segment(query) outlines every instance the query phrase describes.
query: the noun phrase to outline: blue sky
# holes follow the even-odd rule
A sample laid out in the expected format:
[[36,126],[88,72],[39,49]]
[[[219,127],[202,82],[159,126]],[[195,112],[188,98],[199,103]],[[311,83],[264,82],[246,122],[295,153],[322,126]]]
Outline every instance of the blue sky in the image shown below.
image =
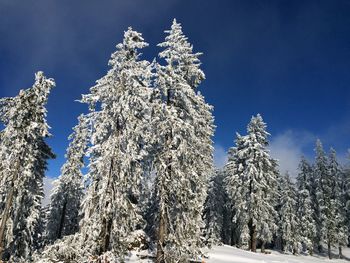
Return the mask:
[[195,51],[203,52],[202,60],[207,79],[199,88],[209,103],[214,105],[217,130],[214,138],[216,149],[216,162],[221,165],[225,159],[225,152],[233,143],[235,132],[243,133],[252,114],[261,113],[268,125],[271,135],[271,150],[273,155],[281,160],[282,169],[295,170],[300,154],[305,154],[311,158],[315,139],[319,137],[327,148],[334,146],[343,160],[350,145],[350,73],[350,1],[260,1],[247,0],[208,1],[190,0],[184,1],[168,0],[98,1],[0,0],[0,97],[17,95],[18,90],[32,86],[35,71],[42,70],[50,77],[55,78],[57,86],[52,92],[48,106],[48,119],[53,137],[48,141],[57,155],[57,159],[50,162],[49,177],[59,176],[59,170],[64,161],[64,153],[68,144],[67,139],[79,113],[87,111],[86,106],[76,102],[107,70],[107,62],[117,43],[122,40],[123,32],[129,26],[142,33],[151,46],[144,50],[144,57],[150,59],[158,55],[159,50],[155,45],[164,39],[163,31],[169,28],[174,17],[182,24],[184,32],[193,44]]

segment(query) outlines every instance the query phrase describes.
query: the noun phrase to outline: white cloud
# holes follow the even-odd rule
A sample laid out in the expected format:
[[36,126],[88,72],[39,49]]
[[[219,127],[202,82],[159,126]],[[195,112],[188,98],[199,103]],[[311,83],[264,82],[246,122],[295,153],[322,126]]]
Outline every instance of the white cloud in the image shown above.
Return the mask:
[[215,144],[214,147],[214,163],[217,168],[222,168],[227,162],[227,150],[222,146],[218,144]]
[[57,179],[56,178],[48,177],[44,177],[43,184],[44,189],[44,193],[45,195],[43,200],[42,201],[42,206],[44,206],[48,205],[50,201],[50,197],[53,186],[53,182]]
[[298,133],[291,130],[288,130],[283,133],[273,137],[270,144],[270,151],[272,157],[278,159],[279,163],[279,169],[282,174],[288,171],[291,176],[295,178],[297,174],[297,171],[301,156],[303,155],[303,149],[311,143],[315,142],[315,137],[309,133]]

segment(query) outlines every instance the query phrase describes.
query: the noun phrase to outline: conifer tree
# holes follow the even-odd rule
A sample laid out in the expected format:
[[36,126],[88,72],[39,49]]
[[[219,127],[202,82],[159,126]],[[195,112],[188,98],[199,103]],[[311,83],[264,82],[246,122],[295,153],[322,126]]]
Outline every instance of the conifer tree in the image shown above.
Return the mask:
[[335,173],[331,171],[329,163],[331,163],[334,161],[330,162],[325,153],[322,144],[320,140],[317,140],[316,145],[316,153],[315,172],[318,180],[317,197],[318,202],[319,214],[320,218],[318,222],[319,224],[319,239],[327,244],[328,256],[331,259],[331,248],[337,241],[337,224],[336,211],[337,201],[334,194],[334,189],[336,181]]
[[148,158],[151,137],[150,118],[152,110],[151,103],[152,90],[150,88],[153,75],[152,70],[153,65],[145,60],[140,60],[139,50],[148,46],[140,33],[129,28],[124,33],[124,41],[116,46],[117,50],[113,53],[109,62],[111,69],[90,90],[90,94],[83,95],[82,102],[89,105],[90,112],[86,117],[86,121],[91,124],[90,140],[87,151],[89,158],[89,170],[86,176],[86,190],[81,206],[81,218],[79,226],[79,232],[65,237],[59,242],[47,247],[39,257],[44,261],[48,260],[90,262],[123,262],[129,245],[128,238],[134,230],[143,228],[144,224],[139,206],[140,186],[145,169],[144,160]]
[[160,146],[154,165],[156,175],[155,198],[158,204],[157,229],[157,262],[168,262],[172,259],[184,260],[189,257],[194,257],[199,254],[201,230],[203,226],[202,216],[206,193],[207,179],[212,170],[212,137],[214,128],[213,124],[212,107],[205,102],[204,98],[196,89],[204,78],[204,74],[200,68],[199,53],[193,53],[193,49],[182,32],[181,25],[174,20],[170,30],[166,31],[167,35],[164,42],[158,45],[165,49],[158,55],[166,61],[166,66],[157,65],[157,74],[156,91],[160,94],[159,99],[161,101],[157,116],[158,120],[157,129],[157,135],[160,140]]
[[263,121],[262,117],[258,114],[257,116],[252,118],[247,128],[248,135],[244,136],[237,135],[236,146],[230,152],[229,161],[226,170],[228,178],[226,184],[228,193],[232,203],[235,208],[234,223],[238,225],[242,242],[248,243],[251,250],[256,252],[257,240],[261,241],[263,251],[265,243],[271,241],[277,227],[275,221],[277,215],[275,209],[275,203],[277,191],[277,172],[276,161],[271,158],[267,149],[269,133],[266,130],[266,125]]
[[350,242],[350,171],[349,167],[345,167],[343,171],[343,177],[344,197],[343,201],[345,209],[345,223],[348,230],[347,237],[348,235],[348,245]]
[[212,177],[211,177],[209,182],[208,193],[205,205],[204,213],[205,229],[205,237],[206,241],[209,246],[214,245],[222,244],[223,240],[224,231],[226,231],[225,226],[225,218],[226,202],[227,198],[226,195],[226,191],[224,187],[224,183],[225,175],[224,171],[218,169]]
[[0,100],[0,119],[4,125],[4,129],[1,133],[0,151],[1,167],[1,177],[0,185],[2,194],[2,198],[0,206],[1,217],[0,230],[0,258],[5,258],[11,255],[11,261],[16,261],[21,259],[26,260],[30,259],[33,251],[38,244],[34,239],[37,234],[38,226],[40,222],[41,208],[41,201],[43,197],[43,179],[47,164],[47,160],[55,157],[47,143],[46,145],[45,139],[50,136],[49,127],[46,121],[46,116],[47,112],[45,107],[51,88],[55,86],[54,80],[46,78],[42,71],[35,74],[35,82],[32,88],[20,91],[18,96],[11,98],[4,98]]
[[301,245],[300,226],[298,217],[297,216],[297,196],[294,184],[292,183],[288,173],[284,176],[279,179],[280,188],[282,191],[280,195],[280,210],[278,211],[280,216],[279,221],[279,233],[281,237],[282,244],[282,248],[284,252],[290,251],[294,254],[297,254],[299,252]]
[[314,214],[312,204],[311,194],[312,180],[311,182],[313,170],[311,165],[307,161],[303,156],[299,165],[299,171],[296,184],[298,193],[297,211],[297,215],[300,221],[299,223],[301,236],[302,236],[302,242],[308,250],[310,255],[314,254],[313,253],[314,244],[317,233],[316,232],[316,223],[313,216]]
[[334,236],[334,245],[338,246],[339,252],[339,258],[343,257],[342,252],[342,247],[346,246],[348,242],[347,241],[347,236],[348,230],[346,224],[346,218],[345,205],[343,200],[344,194],[342,187],[343,181],[343,175],[340,167],[337,161],[336,155],[336,151],[332,148],[331,148],[329,156],[329,175],[332,181],[331,198],[332,219],[335,225],[334,233],[328,232]]
[[316,222],[316,244],[319,252],[323,252],[323,248],[321,242],[323,241],[322,230],[323,230],[322,225],[324,220],[323,217],[324,217],[323,213],[325,208],[325,204],[322,204],[323,200],[323,189],[324,181],[328,181],[328,166],[327,162],[328,162],[326,154],[324,151],[321,141],[318,139],[316,142],[316,146],[315,151],[316,155],[315,160],[313,171],[313,191],[312,195],[314,203],[314,218]]
[[83,217],[81,222],[80,233],[85,252],[83,256],[94,255],[100,255],[110,250],[117,257],[122,258],[127,248],[127,238],[130,233],[142,224],[142,220],[138,206],[139,186],[143,172],[142,161],[148,153],[148,144],[150,133],[149,129],[150,107],[152,68],[150,63],[144,60],[140,60],[140,54],[138,50],[148,46],[141,34],[129,28],[124,34],[123,42],[117,45],[117,51],[113,53],[108,65],[112,67],[105,76],[97,81],[97,85],[90,89],[90,94],[84,95],[82,101],[90,105],[90,119],[93,126],[91,138],[92,147],[89,148],[90,164],[88,176],[89,184],[82,206]]
[[90,132],[88,116],[81,115],[78,119],[78,124],[73,128],[74,132],[69,136],[70,142],[66,155],[67,161],[62,167],[60,177],[54,182],[54,186],[48,213],[46,238],[48,243],[53,243],[56,239],[60,239],[64,236],[73,234],[78,231],[79,225],[79,212],[81,201],[83,194],[83,176],[81,170],[84,165],[84,158],[89,140]]

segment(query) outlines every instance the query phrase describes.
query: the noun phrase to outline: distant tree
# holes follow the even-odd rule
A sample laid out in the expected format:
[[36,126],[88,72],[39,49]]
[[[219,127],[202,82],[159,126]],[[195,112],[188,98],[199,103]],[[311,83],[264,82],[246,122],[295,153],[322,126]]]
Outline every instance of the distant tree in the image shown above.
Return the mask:
[[205,232],[205,237],[206,241],[209,246],[214,245],[222,244],[224,239],[224,235],[227,230],[225,226],[225,214],[227,197],[226,190],[224,186],[225,173],[221,170],[217,169],[214,175],[210,178],[208,190],[208,194],[206,199],[204,212]]
[[174,20],[170,30],[166,31],[167,35],[164,42],[158,45],[165,49],[158,55],[166,61],[166,66],[157,65],[157,71],[156,90],[159,94],[160,106],[156,118],[158,118],[156,129],[160,147],[155,159],[154,166],[156,175],[155,182],[155,199],[158,205],[158,215],[156,219],[157,231],[157,263],[164,262],[175,258],[181,261],[189,257],[195,257],[200,253],[199,248],[201,244],[201,230],[204,226],[202,219],[203,207],[207,192],[206,188],[208,176],[212,173],[212,156],[213,152],[212,139],[214,129],[212,111],[212,107],[206,103],[203,96],[197,90],[198,86],[205,77],[203,71],[199,68],[200,64],[198,57],[201,53],[193,53],[193,47],[187,40],[182,31],[181,25]]
[[25,90],[21,90],[18,96],[11,98],[4,98],[0,100],[0,119],[5,127],[1,133],[0,149],[1,169],[0,188],[1,192],[0,215],[1,213],[0,234],[0,258],[5,258],[11,256],[11,261],[26,260],[30,259],[33,251],[39,244],[38,239],[41,234],[40,230],[41,202],[44,195],[43,190],[43,181],[44,175],[47,165],[47,160],[55,157],[45,140],[50,136],[49,127],[46,121],[46,104],[51,88],[55,86],[54,80],[46,78],[42,71],[35,74],[35,82],[32,88]]
[[343,201],[345,209],[345,221],[348,231],[347,236],[348,234],[348,244],[350,244],[350,169],[349,167],[345,167],[343,171],[343,179],[344,195],[344,199]]
[[235,210],[235,214],[233,220],[240,230],[241,243],[248,243],[251,250],[256,252],[257,240],[261,240],[263,252],[265,243],[271,241],[277,227],[275,220],[277,216],[275,209],[275,203],[277,192],[277,172],[276,161],[271,158],[267,149],[269,133],[266,130],[266,125],[263,121],[262,117],[258,114],[257,116],[252,118],[247,128],[248,135],[244,136],[237,135],[236,147],[230,150],[229,160],[226,168],[227,176],[226,184],[228,193]]
[[[314,218],[316,222],[316,243],[319,253],[323,251],[322,245],[323,237],[322,231],[323,231],[324,214],[326,207],[330,207],[323,203],[327,199],[324,199],[324,188],[323,186],[326,180],[327,183],[325,187],[326,189],[329,184],[328,171],[328,162],[326,154],[324,151],[321,141],[317,139],[316,144],[315,152],[316,154],[315,161],[313,169],[313,174],[312,197],[314,204]],[[328,195],[330,191],[328,188]]]
[[346,224],[346,211],[344,197],[345,199],[345,193],[343,187],[343,173],[339,164],[336,157],[336,151],[331,147],[329,158],[329,175],[332,181],[331,205],[333,210],[331,215],[333,218],[335,226],[335,232],[333,233],[335,242],[333,243],[338,246],[339,252],[339,257],[341,258],[343,257],[342,252],[342,247],[348,245],[348,228]]
[[327,245],[328,251],[328,257],[331,258],[331,247],[338,242],[340,247],[343,242],[338,239],[339,216],[337,212],[339,205],[338,198],[335,193],[335,189],[337,180],[337,170],[338,170],[334,152],[333,150],[329,158],[327,158],[320,140],[317,140],[316,145],[316,157],[315,168],[314,172],[317,174],[318,182],[317,196],[319,211],[320,218],[318,223],[320,224],[320,241],[324,241]]
[[282,244],[282,248],[284,252],[290,251],[294,254],[297,254],[299,251],[301,246],[300,225],[299,219],[297,215],[297,195],[295,187],[290,178],[288,173],[284,176],[280,177],[279,184],[282,191],[280,195],[280,199],[279,222],[279,235],[281,236]]
[[314,254],[313,253],[314,244],[317,233],[316,230],[316,222],[313,217],[314,213],[312,205],[311,193],[312,189],[312,176],[313,170],[311,165],[307,161],[303,156],[299,165],[299,171],[296,182],[298,199],[297,200],[297,215],[299,219],[300,232],[302,236],[302,242],[308,250],[310,255]]
[[74,132],[68,137],[71,141],[67,150],[66,157],[67,159],[61,170],[61,176],[54,182],[54,186],[51,197],[51,201],[49,207],[47,222],[46,238],[48,243],[52,243],[64,236],[73,234],[79,230],[79,211],[83,194],[83,176],[81,170],[84,165],[84,159],[89,141],[90,135],[90,125],[88,116],[81,115],[78,120],[78,124],[73,128]]

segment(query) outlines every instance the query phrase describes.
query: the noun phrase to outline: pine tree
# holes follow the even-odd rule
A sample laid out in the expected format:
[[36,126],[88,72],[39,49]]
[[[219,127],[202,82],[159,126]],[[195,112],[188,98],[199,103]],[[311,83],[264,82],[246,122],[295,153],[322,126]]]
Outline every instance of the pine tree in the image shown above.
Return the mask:
[[38,235],[37,230],[40,223],[41,205],[41,201],[43,197],[43,179],[47,164],[47,159],[54,158],[54,154],[51,151],[50,147],[46,144],[45,139],[50,136],[49,127],[46,121],[46,104],[51,88],[55,86],[54,80],[46,78],[42,71],[35,74],[35,82],[32,88],[25,90],[21,90],[18,96],[11,98],[4,98],[0,100],[0,118],[5,127],[1,134],[0,154],[1,164],[1,186],[2,198],[1,202],[0,249],[0,258],[5,258],[11,255],[11,260],[29,259],[38,244],[34,239]]
[[154,164],[156,174],[155,199],[158,204],[157,229],[157,262],[167,262],[173,258],[181,260],[190,257],[194,257],[200,253],[199,248],[201,242],[200,237],[201,236],[203,205],[205,201],[207,180],[212,170],[212,137],[214,128],[213,124],[212,107],[207,104],[202,96],[196,89],[204,78],[204,74],[199,67],[200,63],[198,57],[201,53],[192,53],[193,49],[182,32],[181,25],[174,20],[170,30],[166,31],[167,35],[164,42],[158,45],[165,49],[159,54],[160,58],[165,58],[166,66],[157,66],[157,75],[156,89],[159,94],[160,106],[157,116],[157,135],[160,141],[160,146]]
[[329,175],[332,181],[331,205],[333,210],[332,217],[334,221],[335,226],[335,230],[333,234],[334,236],[334,244],[338,246],[339,252],[339,258],[343,257],[342,252],[342,247],[347,245],[347,239],[348,229],[346,225],[346,217],[344,197],[343,184],[343,174],[339,165],[337,161],[336,155],[336,151],[331,147],[329,158]]
[[317,197],[319,212],[319,237],[320,241],[324,241],[327,245],[328,251],[328,257],[331,258],[331,247],[336,243],[337,239],[337,226],[336,211],[337,201],[334,195],[334,190],[336,179],[334,172],[331,172],[330,166],[328,162],[328,159],[323,149],[321,141],[317,139],[316,146],[316,154],[315,171],[318,181],[318,186],[316,195]]
[[343,171],[343,177],[344,197],[344,201],[343,199],[345,210],[345,223],[348,230],[347,237],[348,235],[348,245],[350,242],[350,171],[349,167],[345,167]]
[[316,243],[319,253],[323,251],[322,245],[321,243],[323,238],[322,234],[323,228],[322,223],[323,225],[324,218],[323,220],[324,215],[322,214],[326,204],[322,204],[323,200],[323,187],[324,181],[328,181],[328,169],[327,164],[328,160],[323,148],[321,141],[317,139],[316,143],[315,154],[316,152],[315,162],[313,170],[313,191],[312,195],[314,203],[314,218],[316,222],[317,229],[316,230],[317,235],[316,238]]
[[90,164],[88,176],[89,182],[87,193],[82,205],[83,217],[81,223],[80,233],[85,251],[84,256],[90,255],[101,255],[109,250],[118,257],[122,258],[128,245],[126,239],[130,233],[142,224],[138,205],[139,187],[143,173],[143,160],[147,154],[150,132],[149,127],[150,107],[152,68],[150,63],[144,60],[139,60],[140,56],[138,50],[148,46],[141,34],[129,28],[125,33],[123,43],[117,45],[117,51],[113,53],[109,63],[111,67],[106,76],[97,81],[97,85],[91,88],[91,93],[83,96],[82,101],[89,104],[91,110],[90,117],[93,128],[91,140],[92,146],[89,150],[90,158]]
[[267,138],[269,134],[266,130],[266,125],[263,121],[262,117],[258,114],[257,116],[252,118],[247,128],[248,135],[244,136],[237,135],[236,146],[230,152],[229,161],[226,168],[228,178],[226,184],[228,193],[232,203],[235,208],[234,222],[240,230],[241,243],[248,243],[251,250],[256,252],[257,240],[262,241],[262,250],[264,250],[265,243],[271,241],[277,227],[275,221],[277,216],[274,208],[277,191],[277,172],[276,161],[270,157],[267,149],[268,143]]
[[312,203],[311,195],[312,181],[311,182],[313,170],[311,165],[307,161],[303,156],[299,165],[299,172],[297,178],[298,201],[297,204],[297,214],[300,221],[300,231],[302,238],[302,242],[308,250],[310,255],[314,254],[313,253],[314,244],[317,233],[316,232],[316,223],[313,216],[314,214]]
[[301,245],[300,226],[299,220],[297,214],[297,196],[295,187],[290,178],[288,172],[286,175],[280,178],[279,182],[281,191],[280,195],[279,226],[279,233],[281,237],[282,243],[282,248],[284,252],[290,251],[294,254],[298,253],[300,249]]
[[223,237],[225,229],[225,221],[226,199],[227,201],[226,192],[224,185],[225,173],[221,170],[216,170],[214,175],[210,178],[207,198],[205,204],[204,214],[205,228],[205,237],[206,241],[209,246],[214,245],[222,244],[224,238]]
[[79,212],[82,196],[83,198],[83,176],[81,170],[84,165],[84,158],[89,141],[90,131],[88,114],[87,116],[81,115],[78,120],[78,124],[73,128],[74,132],[69,136],[70,142],[66,155],[67,161],[62,167],[61,172],[61,176],[54,182],[54,186],[48,213],[46,238],[48,243],[52,243],[56,240],[61,238],[64,236],[73,234],[78,231],[79,225]]

